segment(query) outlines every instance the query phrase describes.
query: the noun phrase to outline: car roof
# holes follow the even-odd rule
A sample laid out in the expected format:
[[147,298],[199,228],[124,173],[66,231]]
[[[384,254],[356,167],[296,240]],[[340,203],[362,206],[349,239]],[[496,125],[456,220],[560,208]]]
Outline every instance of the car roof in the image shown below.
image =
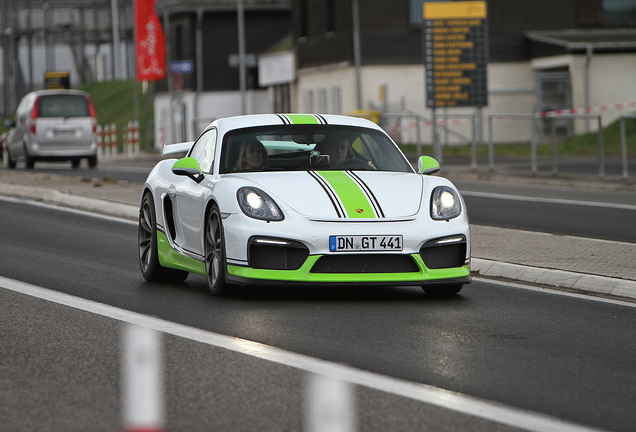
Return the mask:
[[87,92],[81,90],[71,89],[56,89],[52,90],[39,90],[29,93],[34,94],[39,97],[39,96],[50,95],[62,95],[67,94],[88,96]]
[[308,114],[256,114],[254,115],[249,115],[223,118],[216,120],[206,127],[206,130],[213,127],[217,128],[220,134],[224,134],[232,130],[250,127],[285,125],[307,125],[309,124],[322,125],[357,126],[383,131],[378,125],[366,119],[355,117],[338,115]]

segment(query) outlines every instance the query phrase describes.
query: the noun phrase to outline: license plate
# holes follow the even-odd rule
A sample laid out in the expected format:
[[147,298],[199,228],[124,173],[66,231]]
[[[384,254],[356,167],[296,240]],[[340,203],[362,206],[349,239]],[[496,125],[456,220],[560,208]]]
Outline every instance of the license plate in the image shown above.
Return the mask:
[[76,136],[76,129],[64,129],[62,130],[58,129],[54,129],[52,134],[56,137],[72,137]]
[[339,235],[330,237],[329,247],[331,252],[351,252],[374,251],[403,251],[403,240],[402,235],[380,236],[369,235],[367,236],[351,236]]

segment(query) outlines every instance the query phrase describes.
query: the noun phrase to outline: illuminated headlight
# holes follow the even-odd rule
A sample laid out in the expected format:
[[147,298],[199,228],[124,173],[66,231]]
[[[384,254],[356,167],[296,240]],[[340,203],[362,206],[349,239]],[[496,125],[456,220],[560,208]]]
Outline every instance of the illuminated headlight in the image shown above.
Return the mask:
[[264,192],[256,188],[248,187],[243,187],[238,190],[237,195],[238,201],[242,211],[248,216],[257,219],[269,221],[280,221],[284,219],[283,213],[272,199]]
[[451,188],[446,186],[441,186],[434,189],[431,198],[431,217],[435,220],[448,220],[459,216],[461,212],[461,203],[457,192]]

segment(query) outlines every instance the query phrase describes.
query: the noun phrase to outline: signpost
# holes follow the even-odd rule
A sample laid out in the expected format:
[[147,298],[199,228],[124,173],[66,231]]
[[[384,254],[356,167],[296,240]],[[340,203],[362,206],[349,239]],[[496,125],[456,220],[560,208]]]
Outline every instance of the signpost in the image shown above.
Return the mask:
[[189,60],[182,60],[178,61],[171,61],[169,64],[169,69],[171,73],[191,74],[194,70],[194,66],[193,61]]
[[[432,111],[433,146],[436,158],[441,162],[441,152],[437,137],[435,113],[436,108],[467,107],[476,107],[480,113],[481,107],[488,106],[487,74],[488,46],[487,10],[485,1],[455,1],[451,2],[425,2],[423,8],[424,18],[422,30],[423,38],[423,52],[425,72],[426,104]],[[481,113],[478,119],[481,123]]]
[[44,71],[44,89],[70,89],[70,72],[66,71]]

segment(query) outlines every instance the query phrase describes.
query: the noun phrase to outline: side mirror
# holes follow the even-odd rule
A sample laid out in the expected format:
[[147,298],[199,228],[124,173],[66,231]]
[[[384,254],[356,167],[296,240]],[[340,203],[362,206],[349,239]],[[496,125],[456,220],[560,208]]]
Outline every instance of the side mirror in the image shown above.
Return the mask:
[[11,128],[16,126],[16,121],[9,119],[4,119],[4,126],[7,128]]
[[204,176],[200,169],[199,165],[195,159],[191,157],[187,157],[178,160],[172,167],[172,171],[175,175],[182,176],[187,176],[199,184],[203,180]]
[[440,170],[440,166],[437,160],[431,157],[427,156],[421,156],[418,161],[418,173],[425,175],[430,175],[435,173]]

